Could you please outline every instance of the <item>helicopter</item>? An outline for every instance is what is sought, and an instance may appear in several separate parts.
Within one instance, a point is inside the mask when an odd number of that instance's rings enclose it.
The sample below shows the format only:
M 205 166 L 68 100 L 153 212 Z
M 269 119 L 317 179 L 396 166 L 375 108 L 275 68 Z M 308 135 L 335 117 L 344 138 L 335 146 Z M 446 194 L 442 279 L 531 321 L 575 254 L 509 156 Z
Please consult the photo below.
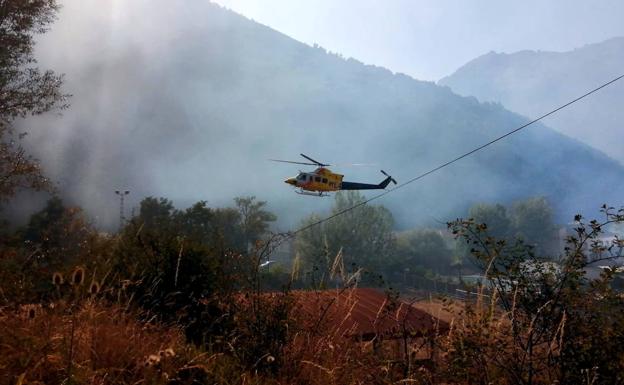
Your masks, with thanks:
M 373 184 L 343 181 L 343 175 L 334 173 L 327 168 L 332 165 L 319 162 L 304 154 L 299 154 L 304 158 L 310 162 L 302 162 L 273 159 L 269 159 L 272 161 L 295 164 L 317 166 L 316 170 L 309 172 L 300 172 L 297 176 L 286 179 L 284 182 L 298 188 L 295 192 L 302 195 L 325 196 L 329 196 L 328 192 L 332 192 L 344 190 L 359 190 L 384 189 L 388 186 L 390 182 L 397 184 L 396 180 L 383 170 L 380 172 L 387 177 L 380 184 Z

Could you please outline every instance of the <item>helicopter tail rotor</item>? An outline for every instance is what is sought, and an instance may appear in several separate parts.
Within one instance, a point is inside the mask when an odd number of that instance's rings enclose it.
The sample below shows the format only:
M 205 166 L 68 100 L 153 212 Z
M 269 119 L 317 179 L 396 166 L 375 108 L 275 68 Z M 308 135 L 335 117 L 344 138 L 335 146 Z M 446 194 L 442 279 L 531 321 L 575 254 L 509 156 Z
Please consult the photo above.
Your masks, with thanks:
M 389 180 L 390 181 L 394 184 L 396 185 L 397 183 L 395 179 L 384 171 L 385 170 L 380 170 L 382 174 L 384 174 Z

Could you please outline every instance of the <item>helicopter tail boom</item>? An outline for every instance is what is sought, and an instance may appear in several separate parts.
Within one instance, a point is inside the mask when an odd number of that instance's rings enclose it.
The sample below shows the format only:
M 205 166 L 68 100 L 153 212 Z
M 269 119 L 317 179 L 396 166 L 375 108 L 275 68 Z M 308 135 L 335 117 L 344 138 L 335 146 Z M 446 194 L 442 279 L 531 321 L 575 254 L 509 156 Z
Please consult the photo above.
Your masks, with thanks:
M 382 169 L 381 172 L 387 177 L 381 183 L 377 184 L 371 184 L 352 182 L 342 182 L 340 189 L 343 190 L 356 190 L 379 189 L 384 189 L 388 186 L 390 182 L 397 184 L 396 180 L 384 171 Z

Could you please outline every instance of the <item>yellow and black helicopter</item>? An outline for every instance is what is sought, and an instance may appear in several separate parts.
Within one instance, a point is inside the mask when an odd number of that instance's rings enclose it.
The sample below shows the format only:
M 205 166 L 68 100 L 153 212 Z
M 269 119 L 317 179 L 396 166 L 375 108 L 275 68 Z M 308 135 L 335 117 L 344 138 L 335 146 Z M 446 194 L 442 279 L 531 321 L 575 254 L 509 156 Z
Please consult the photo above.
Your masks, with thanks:
M 386 177 L 380 184 L 372 184 L 343 181 L 343 175 L 334 173 L 327 168 L 331 164 L 325 164 L 317 161 L 303 154 L 299 154 L 310 162 L 302 162 L 274 159 L 270 159 L 273 161 L 287 163 L 306 165 L 317 166 L 316 170 L 309 172 L 300 172 L 297 176 L 286 179 L 284 182 L 298 188 L 296 192 L 303 195 L 324 196 L 328 196 L 328 192 L 344 190 L 356 190 L 385 189 L 390 182 L 397 184 L 396 180 L 382 170 L 381 171 Z

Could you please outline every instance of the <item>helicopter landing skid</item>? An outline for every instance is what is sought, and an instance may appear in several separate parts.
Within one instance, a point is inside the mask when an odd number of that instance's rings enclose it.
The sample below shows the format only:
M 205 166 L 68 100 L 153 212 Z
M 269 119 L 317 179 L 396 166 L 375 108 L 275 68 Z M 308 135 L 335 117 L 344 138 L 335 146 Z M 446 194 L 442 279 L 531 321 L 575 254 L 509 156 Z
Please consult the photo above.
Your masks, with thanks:
M 304 190 L 295 190 L 296 193 L 302 195 L 306 195 L 320 197 L 326 197 L 330 195 L 328 193 L 318 192 L 312 192 Z

